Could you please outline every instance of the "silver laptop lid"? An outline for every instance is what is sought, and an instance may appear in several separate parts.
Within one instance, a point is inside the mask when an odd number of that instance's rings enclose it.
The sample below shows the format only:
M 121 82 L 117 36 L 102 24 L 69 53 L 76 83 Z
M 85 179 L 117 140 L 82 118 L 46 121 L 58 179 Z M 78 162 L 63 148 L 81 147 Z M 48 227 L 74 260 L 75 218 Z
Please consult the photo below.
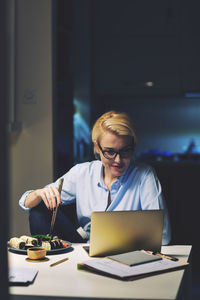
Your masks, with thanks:
M 137 211 L 119 211 L 93 212 L 91 218 L 90 248 L 89 253 L 90 256 L 104 256 L 142 249 L 154 251 L 160 251 L 162 242 L 162 237 L 164 218 L 164 210 L 139 210 Z

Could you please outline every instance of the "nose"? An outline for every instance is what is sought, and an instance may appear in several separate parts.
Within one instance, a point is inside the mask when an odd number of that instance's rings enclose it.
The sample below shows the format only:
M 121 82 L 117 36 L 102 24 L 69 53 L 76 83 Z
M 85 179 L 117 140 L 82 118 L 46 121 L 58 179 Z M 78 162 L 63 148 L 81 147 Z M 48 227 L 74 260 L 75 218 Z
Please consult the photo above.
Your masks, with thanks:
M 121 160 L 120 154 L 118 153 L 115 158 L 114 161 L 116 162 L 120 162 Z

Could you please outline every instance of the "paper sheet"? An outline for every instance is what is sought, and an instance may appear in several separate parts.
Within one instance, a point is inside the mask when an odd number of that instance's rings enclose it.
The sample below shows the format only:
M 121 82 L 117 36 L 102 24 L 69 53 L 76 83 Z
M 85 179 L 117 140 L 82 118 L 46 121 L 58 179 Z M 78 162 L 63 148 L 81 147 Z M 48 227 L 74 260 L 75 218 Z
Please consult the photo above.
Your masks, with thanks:
M 93 268 L 100 271 L 106 272 L 106 273 L 118 276 L 122 278 L 124 277 L 128 277 L 141 275 L 155 272 L 162 271 L 179 267 L 183 266 L 181 263 L 172 261 L 167 259 L 163 259 L 158 261 L 148 263 L 134 266 L 130 266 L 120 263 L 111 260 L 107 258 L 103 258 L 103 259 L 90 260 L 83 262 L 83 265 L 85 265 Z

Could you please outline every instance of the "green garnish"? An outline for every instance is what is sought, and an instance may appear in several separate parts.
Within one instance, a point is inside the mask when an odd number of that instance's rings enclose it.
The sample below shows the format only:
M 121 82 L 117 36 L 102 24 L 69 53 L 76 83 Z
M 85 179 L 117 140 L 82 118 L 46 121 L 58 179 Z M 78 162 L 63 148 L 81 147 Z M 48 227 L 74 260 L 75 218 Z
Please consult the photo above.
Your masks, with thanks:
M 49 235 L 45 235 L 40 234 L 36 235 L 32 235 L 32 237 L 36 238 L 41 241 L 50 241 L 52 238 L 53 237 Z

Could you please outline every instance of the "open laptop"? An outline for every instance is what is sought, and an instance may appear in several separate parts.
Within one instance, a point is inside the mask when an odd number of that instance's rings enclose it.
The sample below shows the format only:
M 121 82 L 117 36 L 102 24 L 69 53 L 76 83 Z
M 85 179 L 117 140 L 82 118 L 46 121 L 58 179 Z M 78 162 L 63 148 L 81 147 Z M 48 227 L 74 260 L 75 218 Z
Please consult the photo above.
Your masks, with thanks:
M 161 249 L 164 218 L 164 210 L 139 210 L 137 211 L 119 211 L 93 212 L 91 218 L 91 230 L 90 237 L 89 256 L 105 256 L 142 249 L 153 251 L 160 251 Z

